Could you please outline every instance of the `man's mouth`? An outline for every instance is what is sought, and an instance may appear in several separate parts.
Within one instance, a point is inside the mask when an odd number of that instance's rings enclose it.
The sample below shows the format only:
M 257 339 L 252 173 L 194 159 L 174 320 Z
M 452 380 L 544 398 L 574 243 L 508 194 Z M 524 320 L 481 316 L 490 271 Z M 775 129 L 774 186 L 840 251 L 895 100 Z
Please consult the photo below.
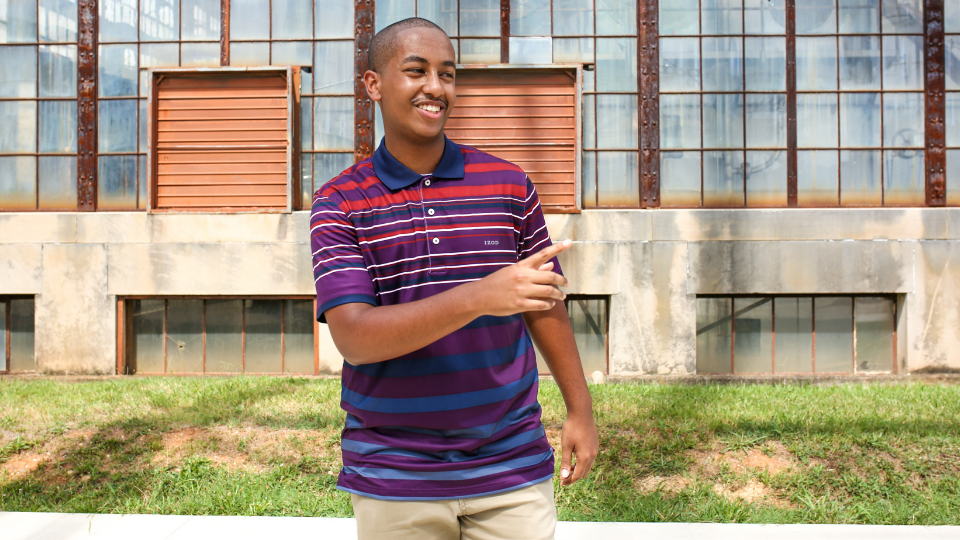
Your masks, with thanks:
M 430 103 L 423 103 L 416 105 L 419 109 L 432 114 L 436 114 L 440 112 L 443 108 L 439 105 Z

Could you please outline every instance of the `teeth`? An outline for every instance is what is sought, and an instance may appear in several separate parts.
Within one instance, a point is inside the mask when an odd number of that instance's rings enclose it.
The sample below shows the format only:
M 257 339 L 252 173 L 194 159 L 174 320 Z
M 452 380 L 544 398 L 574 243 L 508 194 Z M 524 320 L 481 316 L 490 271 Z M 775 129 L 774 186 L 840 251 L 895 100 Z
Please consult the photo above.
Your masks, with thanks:
M 421 105 L 418 107 L 429 112 L 431 112 L 436 113 L 440 111 L 440 107 L 435 105 L 423 104 L 425 105 Z

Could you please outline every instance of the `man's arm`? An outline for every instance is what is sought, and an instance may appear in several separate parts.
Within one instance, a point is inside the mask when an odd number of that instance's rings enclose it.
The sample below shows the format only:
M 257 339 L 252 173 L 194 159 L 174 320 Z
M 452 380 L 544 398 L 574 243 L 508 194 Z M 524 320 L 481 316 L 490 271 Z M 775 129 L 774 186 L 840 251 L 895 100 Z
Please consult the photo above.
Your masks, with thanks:
M 562 394 L 567 412 L 561 435 L 561 485 L 572 484 L 588 474 L 598 453 L 599 443 L 592 408 L 592 399 L 584 377 L 583 370 L 569 318 L 563 302 L 556 302 L 553 308 L 544 311 L 528 312 L 523 315 L 530 334 L 544 358 Z M 572 463 L 575 454 L 577 462 Z
M 549 310 L 561 305 L 565 295 L 557 288 L 568 284 L 564 277 L 552 271 L 551 259 L 571 246 L 569 240 L 548 247 L 517 263 L 493 273 L 480 280 L 464 284 L 444 292 L 418 301 L 388 306 L 373 306 L 362 303 L 347 303 L 328 309 L 325 315 L 335 344 L 348 363 L 358 365 L 386 361 L 420 349 L 450 334 L 483 315 L 505 316 L 520 313 Z

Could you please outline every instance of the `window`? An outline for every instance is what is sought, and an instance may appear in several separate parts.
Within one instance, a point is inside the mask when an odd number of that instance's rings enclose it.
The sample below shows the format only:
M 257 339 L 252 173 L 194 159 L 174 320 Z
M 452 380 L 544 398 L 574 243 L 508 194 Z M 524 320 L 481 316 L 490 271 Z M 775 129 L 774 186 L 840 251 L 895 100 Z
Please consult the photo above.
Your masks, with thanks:
M 573 331 L 584 372 L 589 375 L 597 371 L 608 373 L 608 358 L 607 339 L 609 324 L 609 296 L 568 295 L 565 304 Z M 541 374 L 549 374 L 549 370 L 542 358 L 538 357 L 538 369 Z
M 947 92 L 945 96 L 946 114 L 946 123 L 947 201 L 948 205 L 960 205 L 960 3 L 947 1 L 944 3 L 945 53 L 945 84 Z
M 895 370 L 896 326 L 896 298 L 884 296 L 822 296 L 810 297 L 778 296 L 750 297 L 697 297 L 697 373 L 854 373 L 891 372 Z
M 393 23 L 406 18 L 415 16 L 427 19 L 437 24 L 450 36 L 459 55 L 459 62 L 464 64 L 483 63 L 499 63 L 501 56 L 501 45 L 500 0 L 378 0 L 375 5 L 376 32 Z
M 316 374 L 316 325 L 313 299 L 169 298 L 126 299 L 122 317 L 126 372 L 141 374 L 222 374 L 239 373 L 280 374 Z
M 36 371 L 34 332 L 34 315 L 35 305 L 33 297 L 0 297 L 0 372 Z

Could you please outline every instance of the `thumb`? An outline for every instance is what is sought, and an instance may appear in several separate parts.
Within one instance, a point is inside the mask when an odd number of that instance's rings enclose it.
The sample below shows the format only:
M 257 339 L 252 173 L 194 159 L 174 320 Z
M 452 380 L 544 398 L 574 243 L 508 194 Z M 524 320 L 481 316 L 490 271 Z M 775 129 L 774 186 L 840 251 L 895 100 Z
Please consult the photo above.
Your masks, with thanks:
M 561 442 L 562 453 L 561 464 L 561 484 L 564 485 L 568 484 L 572 475 L 572 453 L 569 443 Z

